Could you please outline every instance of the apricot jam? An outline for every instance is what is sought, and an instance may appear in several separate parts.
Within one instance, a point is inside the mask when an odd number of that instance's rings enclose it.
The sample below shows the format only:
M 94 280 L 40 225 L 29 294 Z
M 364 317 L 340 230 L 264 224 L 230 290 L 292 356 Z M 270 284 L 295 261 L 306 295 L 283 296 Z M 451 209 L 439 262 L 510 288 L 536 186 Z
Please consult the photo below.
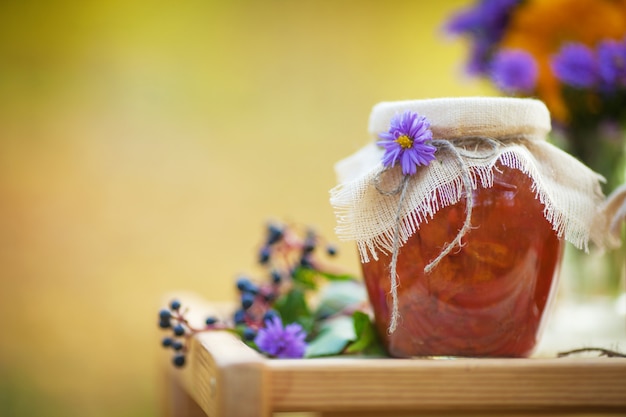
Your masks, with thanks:
M 362 265 L 366 285 L 375 316 L 377 329 L 389 354 L 395 357 L 429 356 L 494 357 L 528 357 L 533 351 L 542 327 L 544 315 L 554 291 L 564 245 L 544 216 L 544 207 L 532 190 L 532 180 L 520 171 L 497 164 L 494 170 L 494 183 L 492 188 L 479 188 L 473 192 L 472 228 L 462 239 L 464 245 L 445 256 L 431 273 L 424 273 L 424 267 L 439 254 L 444 244 L 454 239 L 465 219 L 465 199 L 439 210 L 432 219 L 421 224 L 419 229 L 399 250 L 397 268 L 399 280 L 398 295 L 400 317 L 397 330 L 388 334 L 391 307 L 389 267 L 391 255 L 379 254 L 379 258 Z

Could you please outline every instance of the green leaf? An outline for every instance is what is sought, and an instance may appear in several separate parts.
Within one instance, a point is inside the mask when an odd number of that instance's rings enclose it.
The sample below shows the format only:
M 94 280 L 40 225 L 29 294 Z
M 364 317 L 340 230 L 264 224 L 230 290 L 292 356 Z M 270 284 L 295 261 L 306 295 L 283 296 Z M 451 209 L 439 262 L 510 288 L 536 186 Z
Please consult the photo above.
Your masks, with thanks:
M 340 354 L 350 342 L 356 338 L 354 327 L 353 318 L 349 316 L 341 316 L 328 321 L 323 324 L 317 337 L 312 340 L 308 345 L 305 355 L 307 357 L 314 357 L 336 355 Z
M 356 281 L 355 277 L 349 274 L 335 274 L 330 272 L 322 271 L 303 266 L 297 266 L 292 274 L 293 281 L 307 289 L 315 290 L 318 286 L 317 280 L 320 278 L 324 278 L 330 281 Z
M 293 281 L 297 284 L 307 289 L 315 290 L 317 288 L 316 279 L 318 273 L 315 269 L 299 266 L 295 268 L 292 274 Z
M 325 318 L 336 314 L 350 307 L 358 306 L 367 301 L 367 294 L 364 286 L 356 281 L 333 281 L 324 286 L 319 293 L 319 300 L 317 308 L 314 315 L 317 319 Z
M 233 328 L 228 328 L 224 330 L 231 332 L 240 338 L 243 343 L 255 350 L 260 351 L 258 347 L 254 341 L 250 341 L 245 339 L 244 336 L 244 332 L 247 326 L 243 325 L 237 325 Z
M 382 356 L 386 356 L 385 350 L 383 348 L 373 323 L 368 315 L 360 311 L 356 311 L 353 315 L 354 330 L 357 338 L 346 348 L 346 353 L 361 353 L 369 355 Z
M 307 304 L 304 291 L 296 287 L 294 287 L 286 294 L 278 298 L 274 304 L 275 309 L 279 313 L 284 324 L 287 324 L 295 322 L 301 324 L 307 333 L 311 331 L 314 321 L 312 313 Z
M 323 277 L 331 281 L 345 281 L 356 280 L 356 279 L 353 275 L 347 274 L 334 274 L 329 272 L 323 271 L 318 271 L 318 274 Z

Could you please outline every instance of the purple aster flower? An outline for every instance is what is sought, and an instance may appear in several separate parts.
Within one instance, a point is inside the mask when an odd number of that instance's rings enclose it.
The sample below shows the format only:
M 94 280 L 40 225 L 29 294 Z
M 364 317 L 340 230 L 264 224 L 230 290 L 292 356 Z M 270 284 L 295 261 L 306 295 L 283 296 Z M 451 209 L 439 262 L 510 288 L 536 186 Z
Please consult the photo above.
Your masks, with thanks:
M 447 34 L 456 36 L 460 35 L 469 34 L 481 26 L 482 22 L 479 6 L 476 6 L 462 10 L 453 15 L 446 23 L 443 29 Z
M 415 174 L 417 170 L 417 166 L 423 165 L 427 165 L 435 158 L 434 154 L 436 150 L 434 146 L 427 142 L 432 140 L 432 132 L 430 129 L 430 124 L 426 118 L 414 112 L 407 111 L 402 114 L 397 114 L 393 116 L 390 122 L 390 128 L 388 132 L 381 133 L 377 136 L 382 140 L 376 143 L 385 149 L 382 162 L 385 167 L 393 167 L 399 160 L 404 175 L 411 175 Z
M 498 88 L 507 93 L 516 93 L 518 92 L 527 93 L 533 90 L 536 84 L 538 73 L 538 67 L 532 55 L 522 50 L 501 50 L 494 58 L 492 62 L 491 73 L 491 77 Z
M 620 86 L 626 86 L 626 39 L 619 41 L 611 40 L 603 40 L 598 46 L 597 51 L 598 55 L 599 75 L 602 88 L 606 90 L 611 90 Z
M 465 73 L 471 76 L 477 76 L 486 74 L 489 70 L 489 62 L 491 51 L 493 46 L 490 42 L 483 39 L 476 39 L 470 47 L 470 51 L 469 56 L 465 65 Z
M 487 74 L 490 56 L 496 45 L 501 39 L 508 23 L 513 10 L 522 0 L 481 0 L 472 7 L 464 9 L 452 16 L 446 23 L 443 29 L 445 33 L 454 36 L 468 36 L 472 42 L 470 55 L 465 70 L 471 75 Z
M 279 358 L 303 358 L 307 346 L 305 340 L 307 335 L 302 326 L 296 323 L 289 324 L 284 327 L 280 317 L 275 316 L 265 321 L 265 327 L 259 330 L 254 340 L 255 343 L 261 351 L 271 356 Z
M 599 75 L 598 72 L 598 66 L 594 51 L 585 45 L 578 43 L 570 43 L 562 47 L 558 54 L 554 55 L 551 61 L 551 66 L 554 73 L 558 79 L 564 83 L 576 88 L 588 88 L 592 87 L 597 83 Z
M 462 10 L 454 15 L 446 23 L 444 27 L 445 32 L 452 35 L 462 35 L 466 34 L 476 36 L 482 36 L 490 39 L 494 42 L 499 41 L 505 28 L 513 8 L 519 4 L 522 0 L 481 0 L 472 7 Z

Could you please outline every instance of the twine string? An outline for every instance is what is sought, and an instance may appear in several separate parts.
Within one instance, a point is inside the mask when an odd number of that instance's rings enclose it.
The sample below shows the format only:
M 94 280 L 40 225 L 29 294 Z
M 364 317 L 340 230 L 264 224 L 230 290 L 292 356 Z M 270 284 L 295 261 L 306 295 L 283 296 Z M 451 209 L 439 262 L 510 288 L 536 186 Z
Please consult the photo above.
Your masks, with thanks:
M 462 180 L 466 198 L 465 213 L 465 219 L 463 225 L 452 241 L 445 244 L 442 250 L 437 257 L 429 262 L 424 269 L 424 273 L 430 273 L 439 263 L 442 259 L 452 252 L 456 246 L 462 247 L 462 239 L 471 228 L 471 218 L 473 211 L 474 200 L 473 195 L 473 188 L 471 180 L 469 168 L 465 162 L 464 158 L 456 147 L 448 141 L 442 140 L 440 141 L 433 141 L 435 146 L 440 150 L 444 149 L 452 154 L 461 172 L 460 176 Z
M 390 334 L 394 332 L 397 326 L 399 315 L 398 289 L 399 283 L 399 278 L 397 272 L 397 265 L 400 243 L 400 232 L 402 208 L 408 187 L 410 176 L 404 175 L 399 185 L 392 190 L 388 191 L 381 188 L 381 176 L 387 170 L 385 169 L 378 174 L 375 178 L 374 184 L 378 192 L 384 195 L 390 196 L 400 193 L 395 219 L 392 246 L 392 256 L 390 264 L 390 292 L 392 299 L 392 309 L 388 331 Z
M 493 157 L 498 150 L 501 142 L 491 138 L 477 137 L 465 137 L 452 140 L 432 140 L 431 143 L 440 151 L 448 152 L 457 163 L 466 197 L 465 218 L 463 225 L 453 240 L 445 244 L 439 255 L 428 263 L 424 269 L 424 273 L 430 273 L 440 262 L 444 258 L 452 252 L 457 246 L 462 247 L 462 239 L 471 228 L 471 220 L 474 204 L 472 183 L 470 169 L 464 159 L 485 160 Z M 387 333 L 391 334 L 396 330 L 400 316 L 398 295 L 399 277 L 397 273 L 397 264 L 400 245 L 400 237 L 402 210 L 408 187 L 410 176 L 404 175 L 398 186 L 390 190 L 382 189 L 382 175 L 390 168 L 385 168 L 376 175 L 373 182 L 376 189 L 381 195 L 392 196 L 400 194 L 395 217 L 392 245 L 392 255 L 390 265 L 390 292 L 392 304 L 392 309 Z M 476 148 L 472 151 L 467 151 L 466 148 L 473 142 Z M 482 147 L 487 144 L 487 150 L 478 152 L 478 147 Z
M 399 194 L 405 188 L 408 181 L 409 176 L 404 175 L 398 186 L 390 190 L 386 190 L 382 188 L 382 175 L 391 168 L 384 168 L 376 174 L 373 180 L 373 184 L 376 189 L 381 195 L 388 196 L 394 196 Z

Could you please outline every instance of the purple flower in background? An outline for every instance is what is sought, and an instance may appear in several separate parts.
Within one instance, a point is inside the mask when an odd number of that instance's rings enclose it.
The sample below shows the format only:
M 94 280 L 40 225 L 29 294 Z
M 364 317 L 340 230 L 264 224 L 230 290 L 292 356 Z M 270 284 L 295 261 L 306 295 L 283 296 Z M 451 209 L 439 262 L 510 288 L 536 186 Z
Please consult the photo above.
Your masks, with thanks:
M 467 61 L 465 65 L 465 72 L 471 76 L 479 76 L 488 73 L 490 64 L 490 56 L 493 46 L 491 42 L 483 39 L 476 39 L 470 48 L 470 53 Z
M 594 51 L 585 45 L 577 43 L 571 43 L 562 47 L 558 54 L 553 57 L 551 63 L 552 70 L 558 79 L 564 83 L 577 88 L 588 88 L 592 87 L 597 83 L 599 75 L 598 72 L 598 66 Z
M 626 86 L 626 39 L 621 41 L 609 40 L 605 40 L 600 43 L 597 48 L 600 83 L 603 89 L 610 90 L 620 86 Z
M 463 35 L 467 34 L 477 36 L 483 36 L 496 42 L 500 39 L 505 28 L 512 9 L 522 0 L 481 0 L 474 6 L 461 11 L 455 14 L 444 26 L 444 30 L 451 35 Z
M 478 28 L 482 23 L 479 7 L 481 5 L 477 5 L 474 7 L 467 8 L 456 13 L 447 21 L 443 28 L 446 33 L 450 35 L 456 35 L 454 36 L 469 34 Z
M 275 316 L 265 321 L 265 328 L 260 328 L 254 340 L 255 343 L 261 351 L 271 356 L 278 358 L 303 358 L 307 346 L 305 340 L 307 335 L 302 326 L 296 323 L 289 324 L 284 327 L 280 317 Z
M 426 118 L 414 112 L 407 111 L 402 114 L 397 114 L 393 116 L 390 122 L 390 128 L 388 132 L 381 133 L 377 136 L 382 140 L 376 143 L 385 149 L 382 162 L 385 167 L 393 167 L 399 160 L 404 175 L 411 175 L 415 174 L 417 170 L 417 166 L 423 165 L 427 165 L 435 158 L 434 154 L 436 150 L 434 146 L 427 142 L 432 140 L 432 132 L 430 129 L 430 124 Z
M 507 93 L 525 92 L 526 93 L 531 92 L 535 87 L 538 75 L 538 67 L 533 57 L 527 52 L 520 50 L 502 50 L 493 58 L 491 69 L 491 77 L 498 88 Z
M 456 14 L 445 24 L 444 30 L 447 34 L 455 36 L 468 36 L 472 41 L 470 57 L 466 66 L 467 72 L 472 75 L 483 74 L 487 72 L 489 68 L 490 55 L 495 45 L 501 40 L 512 11 L 522 0 L 481 0 L 475 5 Z

